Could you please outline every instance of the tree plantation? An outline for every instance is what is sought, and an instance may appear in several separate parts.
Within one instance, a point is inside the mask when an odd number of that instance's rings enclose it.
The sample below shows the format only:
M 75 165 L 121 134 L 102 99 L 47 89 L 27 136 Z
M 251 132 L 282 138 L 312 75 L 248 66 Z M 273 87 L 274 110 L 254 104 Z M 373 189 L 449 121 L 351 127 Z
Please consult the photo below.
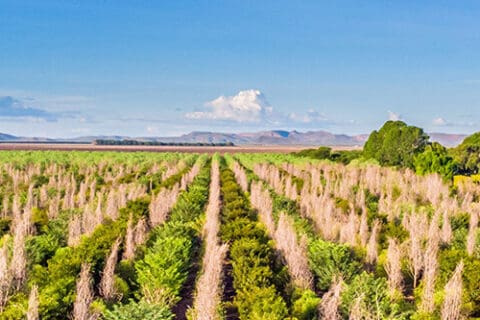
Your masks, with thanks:
M 327 149 L 296 154 L 255 153 L 215 155 L 178 153 L 106 152 L 28 152 L 10 151 L 0 153 L 0 319 L 181 319 L 204 320 L 229 319 L 449 319 L 480 318 L 480 250 L 478 232 L 480 209 L 480 186 L 475 179 L 453 175 L 477 173 L 474 151 L 475 137 L 467 140 L 453 152 L 428 141 L 422 130 L 395 123 L 387 123 L 366 145 L 365 152 L 337 153 Z M 399 151 L 396 142 L 405 148 Z

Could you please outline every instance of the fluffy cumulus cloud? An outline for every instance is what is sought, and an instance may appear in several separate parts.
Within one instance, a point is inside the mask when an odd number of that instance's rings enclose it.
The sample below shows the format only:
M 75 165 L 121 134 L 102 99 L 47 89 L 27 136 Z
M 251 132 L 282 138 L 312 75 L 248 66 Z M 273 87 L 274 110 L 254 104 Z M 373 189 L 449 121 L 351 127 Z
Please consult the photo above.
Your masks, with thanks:
M 439 126 L 444 126 L 448 125 L 448 123 L 445 119 L 441 117 L 436 117 L 438 118 L 434 118 L 432 122 L 434 124 L 432 125 Z
M 252 89 L 250 90 L 240 91 L 239 93 L 233 96 L 221 96 L 204 104 L 207 110 L 191 112 L 184 115 L 189 119 L 196 119 L 217 120 L 232 121 L 241 123 L 250 122 L 261 122 L 270 121 L 273 110 L 261 91 Z
M 18 99 L 14 98 L 10 96 L 2 96 L 0 99 L 0 118 L 17 119 L 21 120 L 22 119 L 40 120 L 47 121 L 56 121 L 58 118 L 58 114 L 51 112 L 38 108 L 26 106 L 24 102 Z
M 288 115 L 288 119 L 294 122 L 299 123 L 309 124 L 316 123 L 326 122 L 328 121 L 327 117 L 323 114 L 313 109 L 309 109 L 306 113 L 299 113 L 293 112 Z
M 210 126 L 214 121 L 218 121 L 222 125 L 226 124 L 231 125 L 256 126 L 261 125 L 271 128 L 287 127 L 304 128 L 310 128 L 327 127 L 347 124 L 345 120 L 339 121 L 328 119 L 326 115 L 314 109 L 309 109 L 305 111 L 300 108 L 295 109 L 296 111 L 288 113 L 281 112 L 273 108 L 267 100 L 262 92 L 254 89 L 239 91 L 236 95 L 230 96 L 221 96 L 211 101 L 207 102 L 202 110 L 186 113 L 185 118 L 192 120 L 208 120 Z M 351 125 L 352 121 L 347 123 Z
M 390 111 L 388 111 L 388 119 L 391 121 L 398 121 L 402 120 L 402 116 L 398 113 Z

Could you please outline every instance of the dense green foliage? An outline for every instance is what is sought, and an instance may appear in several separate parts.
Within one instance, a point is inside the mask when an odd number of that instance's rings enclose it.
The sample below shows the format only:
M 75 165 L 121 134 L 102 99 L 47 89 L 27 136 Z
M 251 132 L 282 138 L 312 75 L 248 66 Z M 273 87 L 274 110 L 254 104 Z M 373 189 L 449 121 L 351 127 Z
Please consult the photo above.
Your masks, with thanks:
M 333 152 L 328 148 L 322 148 L 310 154 L 308 150 L 295 154 L 249 154 L 217 156 L 221 164 L 220 230 L 218 244 L 229 244 L 220 285 L 224 289 L 219 308 L 228 315 L 242 319 L 316 319 L 322 316 L 322 307 L 337 279 L 341 279 L 337 310 L 341 319 L 349 319 L 352 310 L 363 313 L 364 319 L 441 319 L 442 306 L 448 293 L 445 288 L 458 264 L 463 263 L 461 300 L 459 304 L 462 316 L 480 318 L 480 239 L 478 224 L 473 214 L 477 213 L 480 188 L 473 183 L 466 188 L 453 188 L 451 179 L 457 169 L 464 174 L 475 173 L 475 148 L 466 148 L 480 142 L 475 136 L 451 151 L 436 143 L 426 144 L 423 151 L 407 152 L 418 175 L 437 173 L 445 178 L 441 187 L 441 178 L 416 176 L 412 171 L 381 167 L 363 162 L 338 161 L 351 164 L 334 163 Z M 25 234 L 26 277 L 22 285 L 9 291 L 8 303 L 0 307 L 2 319 L 23 319 L 28 309 L 30 290 L 37 286 L 40 319 L 64 319 L 72 316 L 78 278 L 83 262 L 91 266 L 93 304 L 89 302 L 90 310 L 107 319 L 152 319 L 165 320 L 183 317 L 195 298 L 200 262 L 205 251 L 205 212 L 210 190 L 210 156 L 169 154 L 63 153 L 40 153 L 19 152 L 4 154 L 0 152 L 0 160 L 6 162 L 0 175 L 0 213 L 0 243 L 10 264 L 15 249 L 14 238 L 20 217 L 28 215 L 29 232 Z M 291 237 L 301 246 L 306 267 L 313 277 L 312 284 L 302 287 L 295 282 L 280 238 L 271 236 L 250 205 L 249 192 L 243 192 L 239 184 L 246 176 L 248 184 L 259 181 L 270 195 L 273 222 L 278 229 L 279 216 L 288 215 Z M 425 295 L 425 265 L 420 269 L 415 288 L 410 253 L 417 225 L 421 226 L 417 248 L 424 262 L 430 239 L 437 239 L 436 262 L 433 309 L 429 312 L 423 311 L 421 305 Z M 161 190 L 176 190 L 176 186 L 190 170 L 196 160 L 202 168 L 187 188 L 176 194 L 165 220 L 152 228 L 149 219 L 154 201 Z M 103 298 L 100 285 L 112 246 L 120 237 L 121 241 L 112 276 L 115 298 Z M 96 208 L 103 218 L 72 244 L 71 225 L 76 218 L 83 218 Z M 134 226 L 141 220 L 146 222 L 144 236 L 130 258 L 124 258 L 128 226 Z M 398 288 L 390 288 L 389 239 L 395 239 L 401 251 L 398 258 L 401 282 Z M 120 193 L 117 215 L 112 218 L 107 212 L 109 191 Z M 374 241 L 375 260 L 369 260 L 372 253 L 371 241 Z M 291 190 L 297 189 L 293 196 L 286 194 L 287 184 Z M 67 205 L 71 193 L 73 205 Z M 436 237 L 429 238 L 430 232 L 436 232 Z M 468 160 L 460 161 L 468 153 Z
M 419 174 L 423 175 L 431 173 L 438 173 L 443 177 L 450 180 L 452 179 L 457 170 L 457 165 L 453 158 L 449 154 L 448 150 L 444 147 L 438 143 L 434 142 L 426 147 L 422 153 L 417 154 L 414 158 L 414 163 L 415 171 Z
M 229 255 L 231 261 L 233 281 L 236 294 L 234 304 L 241 319 L 284 319 L 288 313 L 286 303 L 279 294 L 279 289 L 282 285 L 282 276 L 285 272 L 276 265 L 272 243 L 268 238 L 264 229 L 256 220 L 256 215 L 252 210 L 236 182 L 232 171 L 224 167 L 221 171 L 221 192 L 223 200 L 222 223 L 222 239 L 231 243 Z
M 363 152 L 360 150 L 338 150 L 332 151 L 332 148 L 323 146 L 316 149 L 308 149 L 302 150 L 292 154 L 299 157 L 306 157 L 311 159 L 322 160 L 328 160 L 345 164 L 349 164 L 352 161 L 361 157 Z
M 118 305 L 114 306 L 113 310 L 107 310 L 103 315 L 106 320 L 141 320 L 145 319 L 158 320 L 170 320 L 175 318 L 168 307 L 156 304 L 149 304 L 142 300 L 139 303 L 132 300 L 128 304 L 122 305 Z
M 139 289 L 135 296 L 140 302 L 129 307 L 133 302 L 124 307 L 116 307 L 116 313 L 128 318 L 129 312 L 138 311 L 144 312 L 145 306 L 142 301 L 158 306 L 161 315 L 159 319 L 164 319 L 162 308 L 172 308 L 181 298 L 180 293 L 198 255 L 199 246 L 200 220 L 205 208 L 208 197 L 208 187 L 210 180 L 210 167 L 207 163 L 201 170 L 187 191 L 183 192 L 172 210 L 168 222 L 152 230 L 147 249 L 142 259 L 137 260 L 134 265 L 135 269 L 134 282 Z M 153 311 L 147 310 L 149 312 L 158 312 L 154 308 Z
M 425 134 L 421 128 L 406 125 L 403 121 L 387 121 L 379 131 L 373 131 L 365 144 L 363 154 L 365 158 L 372 158 L 377 160 L 380 164 L 390 166 L 398 166 L 402 167 L 413 168 L 414 164 L 414 158 L 416 154 L 423 152 L 428 142 L 429 137 Z
M 459 173 L 468 175 L 480 173 L 480 132 L 478 132 L 464 139 L 464 141 L 458 146 L 452 150 L 452 154 L 459 167 Z
M 340 274 L 346 282 L 350 282 L 353 277 L 361 271 L 362 267 L 361 261 L 355 257 L 355 255 L 352 249 L 346 245 L 340 245 L 323 241 L 319 239 L 309 244 L 309 257 L 310 267 L 316 276 L 317 282 L 316 284 L 318 289 L 323 291 L 327 291 L 331 284 L 334 276 Z

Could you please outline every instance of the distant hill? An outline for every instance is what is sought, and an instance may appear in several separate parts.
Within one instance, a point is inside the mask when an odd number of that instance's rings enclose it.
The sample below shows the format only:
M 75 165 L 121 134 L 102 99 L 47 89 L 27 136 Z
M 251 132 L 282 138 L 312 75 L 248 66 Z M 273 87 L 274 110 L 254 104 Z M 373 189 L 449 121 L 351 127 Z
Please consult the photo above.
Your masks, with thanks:
M 445 146 L 446 147 L 454 147 L 460 144 L 468 135 L 462 134 L 456 134 L 436 133 L 430 133 L 430 140 L 433 141 L 437 142 Z
M 1 133 L 0 134 L 0 141 L 11 141 L 16 139 L 18 138 L 12 135 Z
M 41 142 L 64 143 L 68 142 L 81 143 L 90 143 L 97 139 L 110 140 L 123 140 L 127 139 L 143 141 L 151 141 L 181 143 L 226 143 L 231 142 L 237 145 L 296 145 L 315 146 L 319 145 L 330 146 L 362 146 L 368 138 L 368 134 L 355 135 L 335 134 L 325 131 L 309 131 L 305 132 L 280 130 L 270 130 L 266 131 L 239 133 L 225 133 L 196 131 L 176 137 L 134 137 L 114 135 L 85 136 L 69 139 L 56 139 L 36 137 L 19 137 L 7 134 L 0 133 L 0 142 Z M 467 135 L 459 134 L 435 133 L 430 133 L 431 141 L 436 141 L 447 147 L 452 147 L 460 144 Z
M 276 130 L 258 132 L 233 134 L 229 133 L 203 132 L 193 132 L 177 137 L 154 138 L 160 141 L 171 142 L 200 142 L 219 143 L 232 142 L 236 145 L 325 145 L 348 146 L 357 146 L 362 145 L 366 141 L 356 136 L 351 136 L 339 134 L 334 134 L 324 131 L 311 131 L 305 132 Z

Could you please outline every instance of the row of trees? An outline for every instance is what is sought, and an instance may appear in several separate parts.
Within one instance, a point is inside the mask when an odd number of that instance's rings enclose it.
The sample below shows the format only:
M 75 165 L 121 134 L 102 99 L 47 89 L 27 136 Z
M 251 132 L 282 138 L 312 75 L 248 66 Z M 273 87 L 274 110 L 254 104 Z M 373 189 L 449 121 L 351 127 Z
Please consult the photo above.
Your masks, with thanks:
M 114 140 L 98 139 L 93 141 L 93 145 L 103 145 L 126 146 L 196 146 L 200 147 L 207 146 L 234 146 L 234 143 L 230 142 L 171 142 L 153 141 L 131 140 L 126 139 L 122 140 Z
M 480 262 L 478 252 L 478 208 L 469 192 L 460 191 L 456 194 L 451 194 L 448 186 L 437 175 L 419 176 L 409 171 L 399 171 L 374 165 L 346 166 L 326 162 L 309 163 L 300 158 L 289 158 L 293 163 L 287 164 L 279 157 L 272 158 L 267 155 L 242 155 L 237 158 L 270 184 L 275 191 L 283 194 L 299 205 L 298 214 L 286 201 L 280 206 L 281 210 L 303 217 L 295 224 L 298 234 L 307 236 L 310 266 L 315 276 L 315 283 L 322 299 L 320 310 L 325 314 L 327 305 L 335 318 L 363 319 L 368 317 L 398 319 L 458 319 L 463 315 L 478 316 L 479 310 L 477 273 L 472 271 Z M 308 228 L 300 221 L 306 218 L 315 228 L 315 235 L 311 236 Z M 293 184 L 302 184 L 301 192 L 295 197 L 291 192 Z M 257 165 L 272 160 L 276 165 Z
M 419 174 L 437 173 L 447 179 L 452 179 L 454 175 L 471 175 L 478 174 L 480 170 L 480 133 L 476 133 L 466 138 L 461 144 L 454 148 L 448 149 L 436 142 L 430 142 L 429 137 L 421 128 L 410 126 L 401 121 L 388 121 L 378 130 L 373 131 L 366 142 L 362 151 L 358 150 L 348 151 L 333 151 L 327 147 L 321 147 L 317 149 L 309 149 L 298 152 L 297 156 L 315 159 L 326 159 L 347 164 L 356 159 L 373 159 L 382 165 L 413 169 Z

